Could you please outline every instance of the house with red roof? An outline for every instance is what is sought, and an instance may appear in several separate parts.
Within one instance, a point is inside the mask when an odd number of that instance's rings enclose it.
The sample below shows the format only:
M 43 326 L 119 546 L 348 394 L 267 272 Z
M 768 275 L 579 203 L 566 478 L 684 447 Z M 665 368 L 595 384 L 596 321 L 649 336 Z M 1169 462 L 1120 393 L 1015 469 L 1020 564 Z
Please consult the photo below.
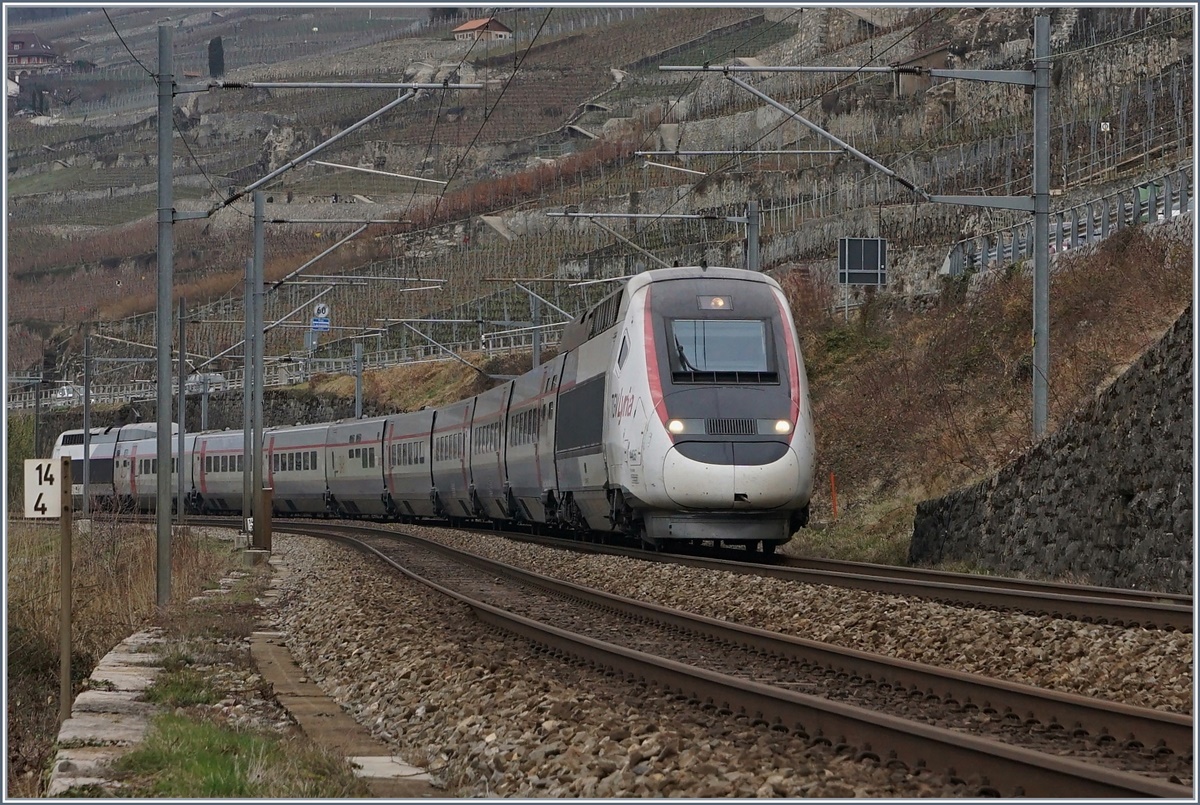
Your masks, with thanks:
M 514 37 L 512 30 L 494 18 L 482 18 L 469 21 L 452 30 L 455 39 L 460 41 L 485 40 L 510 40 Z

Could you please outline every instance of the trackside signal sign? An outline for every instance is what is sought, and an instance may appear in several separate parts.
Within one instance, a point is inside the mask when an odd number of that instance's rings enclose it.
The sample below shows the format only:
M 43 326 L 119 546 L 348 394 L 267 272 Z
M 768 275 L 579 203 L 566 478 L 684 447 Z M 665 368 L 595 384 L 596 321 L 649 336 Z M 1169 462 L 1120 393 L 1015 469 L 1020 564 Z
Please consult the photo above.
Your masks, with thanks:
M 61 517 L 61 462 L 50 459 L 26 459 L 24 463 L 25 510 L 23 515 L 27 518 L 43 518 L 52 519 Z

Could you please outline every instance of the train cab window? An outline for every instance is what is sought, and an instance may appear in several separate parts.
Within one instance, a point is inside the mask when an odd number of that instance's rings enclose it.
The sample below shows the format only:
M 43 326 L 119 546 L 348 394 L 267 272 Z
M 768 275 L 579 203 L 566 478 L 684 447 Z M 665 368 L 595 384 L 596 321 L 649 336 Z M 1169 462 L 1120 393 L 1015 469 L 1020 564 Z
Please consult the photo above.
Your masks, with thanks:
M 619 369 L 623 367 L 629 352 L 629 347 L 628 336 L 623 337 L 617 361 Z
M 677 319 L 669 322 L 668 332 L 669 356 L 673 380 L 679 382 L 778 382 L 778 375 L 774 367 L 774 357 L 767 339 L 767 323 L 761 320 L 703 320 Z

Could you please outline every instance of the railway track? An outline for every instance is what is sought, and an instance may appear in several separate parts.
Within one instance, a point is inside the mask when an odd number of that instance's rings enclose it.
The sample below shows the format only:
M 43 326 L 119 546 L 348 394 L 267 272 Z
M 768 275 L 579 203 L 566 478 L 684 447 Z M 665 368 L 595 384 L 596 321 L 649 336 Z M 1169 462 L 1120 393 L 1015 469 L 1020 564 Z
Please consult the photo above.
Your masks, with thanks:
M 471 607 L 481 619 L 545 647 L 547 651 L 592 663 L 606 672 L 656 682 L 682 700 L 732 716 L 740 713 L 766 729 L 792 732 L 814 743 L 826 743 L 878 762 L 943 772 L 953 781 L 964 781 L 982 794 L 1042 796 L 1154 796 L 1191 798 L 1191 717 L 1054 692 L 835 647 L 701 617 L 579 587 L 413 537 L 355 524 L 279 523 L 279 530 L 346 541 Z
M 750 561 L 738 557 L 744 552 L 728 550 L 702 555 L 666 553 L 546 537 L 509 534 L 510 537 L 550 546 L 710 569 L 927 599 L 949 604 L 1074 619 L 1085 622 L 1192 632 L 1194 627 L 1193 596 L 976 575 L 862 563 L 780 556 Z
M 502 532 L 505 537 L 551 547 L 781 579 L 787 581 L 818 584 L 931 600 L 946 604 L 1071 619 L 1092 623 L 1194 632 L 1193 596 L 1187 595 L 1059 583 L 843 561 L 782 556 L 747 561 L 743 551 L 724 550 L 695 554 L 669 553 L 516 532 Z M 240 527 L 240 518 L 192 517 L 188 521 L 226 527 Z M 296 519 L 274 519 L 273 528 L 290 528 Z M 386 530 L 389 525 L 380 523 L 376 528 Z

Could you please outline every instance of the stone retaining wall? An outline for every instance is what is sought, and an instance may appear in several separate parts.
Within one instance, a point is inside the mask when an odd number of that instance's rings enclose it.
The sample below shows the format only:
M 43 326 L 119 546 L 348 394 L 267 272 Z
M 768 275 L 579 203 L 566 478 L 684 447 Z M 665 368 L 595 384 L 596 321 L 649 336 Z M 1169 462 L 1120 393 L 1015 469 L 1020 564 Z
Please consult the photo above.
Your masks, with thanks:
M 1191 592 L 1193 579 L 1193 312 L 1189 306 L 1156 345 L 1145 352 L 1132 367 L 1060 429 L 991 478 L 918 505 L 909 558 L 914 565 L 959 559 L 1001 574 L 1074 581 L 1098 585 L 1181 593 Z

